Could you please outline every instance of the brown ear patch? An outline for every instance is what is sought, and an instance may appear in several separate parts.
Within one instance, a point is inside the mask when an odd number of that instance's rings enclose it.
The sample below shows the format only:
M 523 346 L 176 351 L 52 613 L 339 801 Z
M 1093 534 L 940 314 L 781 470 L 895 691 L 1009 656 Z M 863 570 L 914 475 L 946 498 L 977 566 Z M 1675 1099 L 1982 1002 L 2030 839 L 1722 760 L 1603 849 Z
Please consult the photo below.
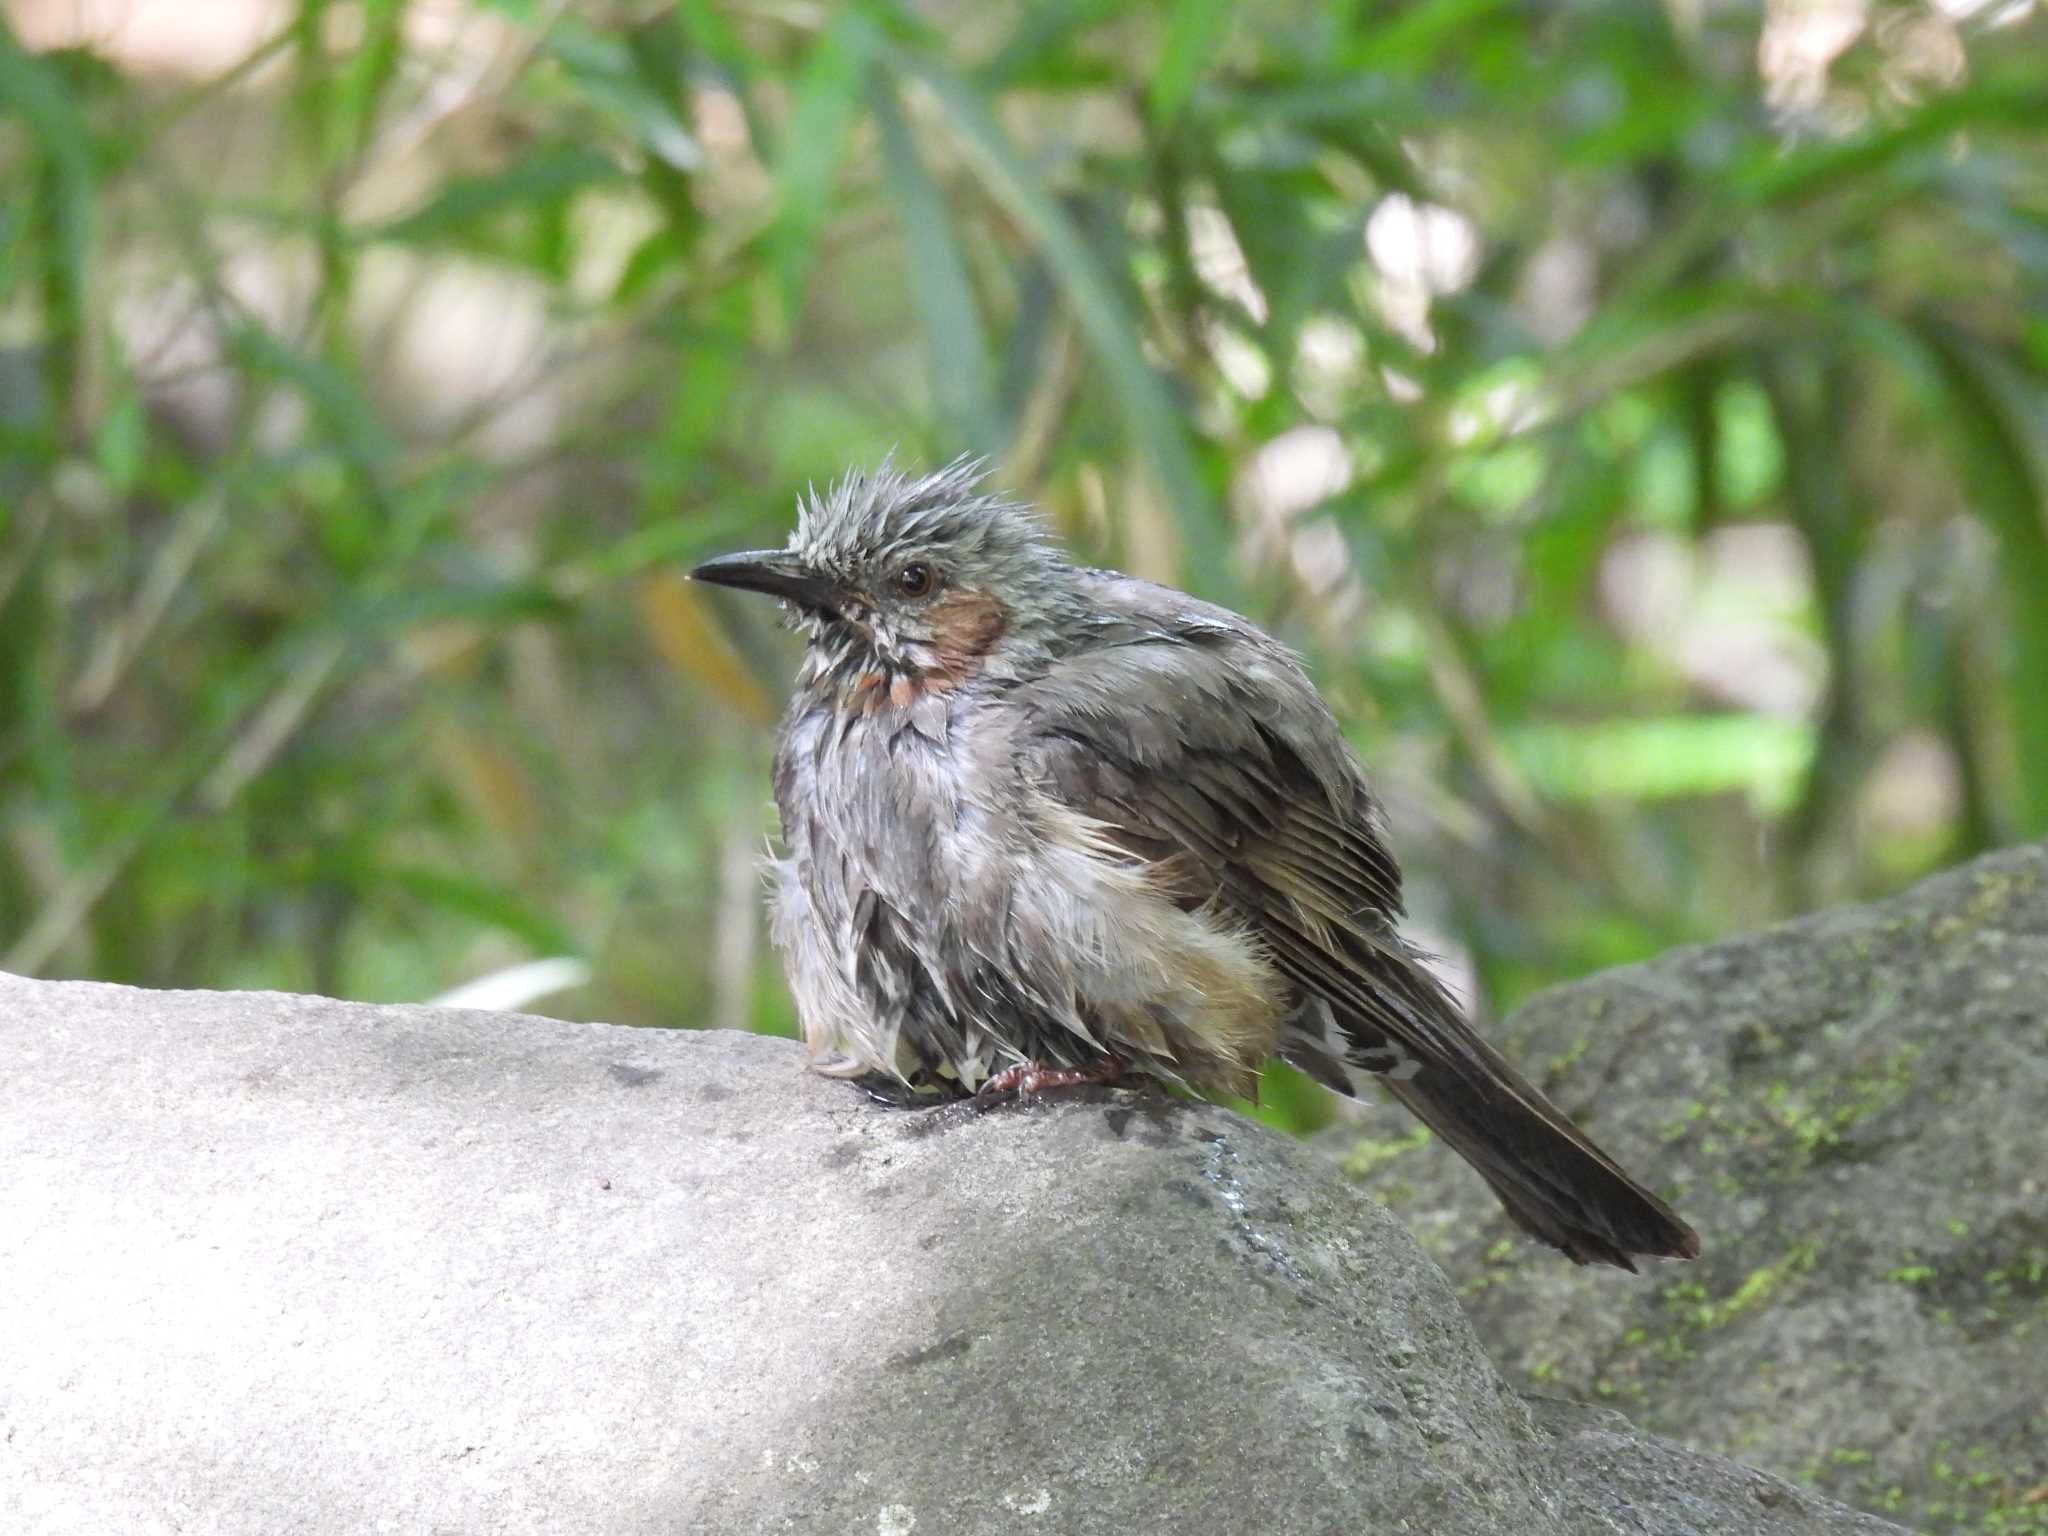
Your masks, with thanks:
M 928 611 L 939 671 L 949 684 L 963 681 L 978 671 L 982 659 L 1005 631 L 1009 611 L 998 599 L 982 591 L 962 590 L 947 593 L 934 602 Z

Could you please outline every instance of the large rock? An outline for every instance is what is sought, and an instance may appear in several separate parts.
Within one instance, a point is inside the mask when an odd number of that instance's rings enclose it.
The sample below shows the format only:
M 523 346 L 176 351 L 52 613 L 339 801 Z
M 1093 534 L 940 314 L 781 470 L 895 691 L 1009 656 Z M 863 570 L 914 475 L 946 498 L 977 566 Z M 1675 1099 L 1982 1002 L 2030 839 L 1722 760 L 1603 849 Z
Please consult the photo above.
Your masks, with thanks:
M 1098 1533 L 1874 1533 L 1893 1529 L 1767 1476 L 1636 1434 L 1617 1413 L 1524 1402 L 1501 1385 L 1443 1278 L 1397 1222 L 1311 1152 L 1217 1108 L 1110 1092 L 991 1113 L 894 1111 L 804 1072 L 788 1042 L 260 995 L 166 993 L 6 979 L 0 989 L 0 1523 L 11 1532 L 307 1532 Z M 1615 1275 L 1594 1306 L 1626 1306 L 1631 1281 Z
M 2048 1533 L 2048 941 L 2048 845 L 1990 856 L 1875 907 L 1840 909 L 1556 990 L 1531 1002 L 1501 1030 L 1509 1052 L 1628 1165 L 1670 1195 L 1703 1235 L 1704 1260 L 1622 1288 L 1511 1241 L 1490 1196 L 1444 1148 L 1412 1149 L 1391 1109 L 1384 1138 L 1359 1148 L 1353 1165 L 1449 1268 L 1492 1355 L 1516 1382 L 1612 1402 L 1649 1428 L 1800 1478 L 1840 1498 L 1932 1529 Z

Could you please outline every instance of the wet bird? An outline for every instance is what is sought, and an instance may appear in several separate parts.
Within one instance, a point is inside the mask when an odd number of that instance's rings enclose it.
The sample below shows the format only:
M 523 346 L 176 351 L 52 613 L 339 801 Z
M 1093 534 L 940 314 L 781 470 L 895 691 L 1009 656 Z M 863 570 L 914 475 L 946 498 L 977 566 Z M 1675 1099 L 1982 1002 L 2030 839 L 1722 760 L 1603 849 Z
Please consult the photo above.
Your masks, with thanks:
M 1398 930 L 1403 884 L 1364 770 L 1294 654 L 1238 614 L 1157 584 L 1069 562 L 1027 510 L 989 492 L 965 461 L 920 477 L 886 466 L 806 498 L 787 548 L 714 558 L 694 578 L 777 597 L 807 645 L 778 741 L 773 779 L 786 853 L 772 867 L 772 925 L 814 1059 L 827 1071 L 886 1074 L 910 1086 L 986 1097 L 1139 1073 L 1210 1091 L 1253 1093 L 1263 1064 L 1275 1056 L 1347 1096 L 1376 1079 L 1483 1176 L 1519 1227 L 1578 1262 L 1634 1268 L 1634 1256 L 1696 1257 L 1697 1234 L 1596 1146 L 1483 1038 Z

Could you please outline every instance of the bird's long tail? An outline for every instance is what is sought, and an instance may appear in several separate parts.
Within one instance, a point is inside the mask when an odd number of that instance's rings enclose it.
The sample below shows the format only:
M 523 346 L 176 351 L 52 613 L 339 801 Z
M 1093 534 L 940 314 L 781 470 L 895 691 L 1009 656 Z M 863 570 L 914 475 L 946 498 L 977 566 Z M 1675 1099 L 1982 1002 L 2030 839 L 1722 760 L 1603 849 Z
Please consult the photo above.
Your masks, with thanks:
M 1603 1263 L 1634 1271 L 1633 1256 L 1692 1258 L 1700 1253 L 1699 1236 L 1667 1204 L 1628 1175 L 1533 1086 L 1488 1047 L 1494 1071 L 1485 1077 L 1469 1076 L 1455 1068 L 1426 1067 L 1408 1079 L 1386 1079 L 1391 1092 L 1484 1177 L 1517 1225 L 1579 1263 Z
M 1355 1094 L 1369 1072 L 1488 1182 L 1517 1226 L 1581 1264 L 1604 1263 L 1634 1272 L 1636 1256 L 1694 1258 L 1700 1253 L 1700 1237 L 1665 1202 L 1633 1179 L 1466 1023 L 1452 1001 L 1431 980 L 1410 997 L 1433 1014 L 1431 1034 L 1456 1041 L 1455 1052 L 1424 1061 L 1388 1047 L 1385 1031 L 1337 1010 L 1335 1019 L 1354 1069 L 1337 1082 L 1317 1066 L 1330 1064 L 1326 1052 L 1282 1053 L 1333 1086 Z

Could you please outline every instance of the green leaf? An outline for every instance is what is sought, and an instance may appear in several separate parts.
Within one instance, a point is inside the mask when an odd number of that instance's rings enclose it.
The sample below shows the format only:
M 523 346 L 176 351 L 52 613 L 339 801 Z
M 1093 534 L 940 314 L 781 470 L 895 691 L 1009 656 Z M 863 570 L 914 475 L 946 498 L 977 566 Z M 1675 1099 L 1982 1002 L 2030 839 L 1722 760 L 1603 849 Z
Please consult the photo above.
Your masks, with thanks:
M 1493 12 L 1505 8 L 1509 0 L 1423 0 L 1393 10 L 1387 20 L 1376 19 L 1364 29 L 1362 42 L 1346 61 L 1350 69 L 1360 71 L 1385 71 L 1415 76 L 1432 67 L 1440 55 Z
M 504 170 L 484 175 L 452 178 L 425 204 L 413 212 L 358 233 L 357 239 L 423 243 L 449 240 L 488 245 L 480 230 L 502 216 L 526 214 L 544 206 L 558 205 L 585 188 L 622 180 L 622 172 L 606 155 L 582 145 L 544 141 Z
M 371 139 L 377 113 L 387 89 L 395 76 L 402 51 L 405 0 L 363 0 L 358 9 L 363 34 L 344 62 L 333 101 L 340 118 L 339 136 L 349 155 L 359 154 Z
M 987 91 L 1016 86 L 1061 88 L 1095 84 L 1115 77 L 1114 69 L 1094 59 L 1078 46 L 1080 34 L 1131 8 L 1131 0 L 1040 0 L 1019 8 L 1017 27 L 997 52 L 969 73 L 974 87 Z
M 252 375 L 280 380 L 296 391 L 309 406 L 326 437 L 351 472 L 361 501 L 388 519 L 395 509 L 390 487 L 392 444 L 390 435 L 354 379 L 332 363 L 289 346 L 251 319 L 230 326 L 226 336 L 232 356 Z
M 693 173 L 703 164 L 703 149 L 685 121 L 671 81 L 649 79 L 632 47 L 625 41 L 599 33 L 576 17 L 564 17 L 549 31 L 547 47 L 591 101 L 622 126 L 647 154 L 678 172 Z M 641 57 L 652 57 L 643 48 Z
M 952 218 L 940 190 L 927 173 L 892 92 L 878 82 L 871 104 L 880 130 L 886 169 L 910 256 L 913 278 L 910 288 L 927 336 L 934 405 L 943 423 L 957 444 L 982 455 L 993 455 L 1001 446 L 993 367 L 977 305 Z
M 1222 515 L 1201 481 L 1174 400 L 1144 354 L 1143 341 L 1121 295 L 1067 213 L 964 80 L 935 60 L 892 49 L 889 56 L 896 71 L 920 79 L 933 95 L 990 195 L 1006 208 L 1041 251 L 1074 308 L 1080 324 L 1119 399 L 1127 422 L 1159 477 L 1169 500 L 1192 532 L 1190 560 L 1204 590 L 1227 601 L 1235 586 L 1226 558 L 1230 540 Z
M 729 547 L 738 537 L 758 527 L 759 515 L 750 508 L 738 508 L 684 519 L 671 517 L 638 530 L 562 566 L 551 574 L 554 588 L 571 595 L 613 585 L 654 566 L 689 563 L 716 550 Z
M 94 444 L 95 456 L 102 476 L 115 495 L 126 495 L 134 491 L 141 479 L 148 448 L 147 421 L 140 398 L 131 391 L 123 391 L 107 408 L 96 427 Z
M 1176 0 L 1159 59 L 1147 84 L 1147 107 L 1151 118 L 1163 128 L 1171 126 L 1179 117 L 1201 77 L 1224 40 L 1237 7 L 1228 0 Z
M 1774 139 L 1760 145 L 1725 182 L 1726 189 L 1745 204 L 1784 203 L 1822 194 L 1884 172 L 1908 156 L 1967 126 L 2002 125 L 2032 131 L 2048 120 L 2048 88 L 2037 80 L 2014 83 L 2000 80 L 1936 94 L 1902 120 L 1880 124 L 1848 138 L 1819 140 L 1788 151 Z
M 490 884 L 463 873 L 424 866 L 390 864 L 349 871 L 355 882 L 367 890 L 382 886 L 409 896 L 434 909 L 458 915 L 510 933 L 536 952 L 547 955 L 565 955 L 579 953 L 579 946 L 554 918 L 527 903 L 517 890 Z
M 1814 729 L 1806 723 L 1761 715 L 1741 714 L 1612 719 L 1582 724 L 1540 723 L 1510 727 L 1503 733 L 1507 751 L 1534 787 L 1549 798 L 1568 803 L 1593 804 L 1617 800 L 1649 801 L 1746 791 L 1766 813 L 1791 803 L 1814 751 Z
M 57 831 L 65 846 L 75 851 L 80 843 L 79 793 L 71 741 L 66 732 L 59 692 L 61 664 L 54 577 L 60 546 L 56 519 L 43 519 L 15 535 L 0 566 L 0 768 L 11 770 L 16 762 L 23 764 L 36 801 L 55 822 Z
M 641 171 L 645 188 L 668 217 L 668 232 L 679 255 L 691 246 L 702 229 L 703 217 L 698 207 L 692 178 L 702 167 L 702 155 L 693 138 L 680 126 L 693 57 L 680 16 L 673 11 L 661 13 L 626 34 L 627 52 L 639 96 L 665 107 L 669 123 L 662 131 L 666 150 L 648 155 Z
M 1850 373 L 1843 349 L 1829 341 L 1781 346 L 1765 357 L 1761 375 L 1787 456 L 1786 501 L 1809 553 L 1829 663 L 1816 744 L 1807 770 L 1805 787 L 1784 831 L 1788 871 L 1799 875 L 1836 813 L 1868 768 L 1864 736 L 1869 659 L 1856 623 L 1857 597 L 1870 535 L 1849 482 Z
M 53 404 L 60 418 L 68 409 L 81 366 L 77 350 L 87 337 L 86 300 L 90 280 L 96 208 L 96 179 L 91 135 L 54 63 L 21 50 L 4 16 L 0 16 L 0 110 L 19 117 L 29 130 L 31 175 L 27 179 L 33 230 L 42 247 L 40 282 L 45 324 L 56 353 L 51 369 Z
M 1751 381 L 1737 381 L 1722 388 L 1715 400 L 1717 476 L 1722 496 L 1730 507 L 1748 509 L 1776 492 L 1784 478 L 1785 456 L 1764 392 Z
M 2048 394 L 2026 383 L 2005 359 L 1955 327 L 1929 318 L 1914 328 L 1935 354 L 1954 404 L 1940 415 L 1958 467 L 1971 491 L 1971 505 L 1999 542 L 1999 567 L 2007 588 L 2012 641 L 2011 712 L 2020 790 L 2018 834 L 2026 838 L 2048 834 Z
M 543 583 L 530 581 L 442 580 L 427 585 L 350 595 L 327 610 L 323 621 L 339 632 L 356 636 L 371 634 L 388 636 L 410 628 L 457 618 L 486 619 L 502 623 L 523 620 L 563 620 L 572 612 L 562 596 Z
M 795 314 L 820 232 L 834 209 L 833 176 L 843 156 L 866 86 L 879 35 L 863 14 L 852 9 L 840 11 L 813 46 L 795 80 L 789 127 L 776 171 L 780 208 L 768 242 L 786 314 Z

